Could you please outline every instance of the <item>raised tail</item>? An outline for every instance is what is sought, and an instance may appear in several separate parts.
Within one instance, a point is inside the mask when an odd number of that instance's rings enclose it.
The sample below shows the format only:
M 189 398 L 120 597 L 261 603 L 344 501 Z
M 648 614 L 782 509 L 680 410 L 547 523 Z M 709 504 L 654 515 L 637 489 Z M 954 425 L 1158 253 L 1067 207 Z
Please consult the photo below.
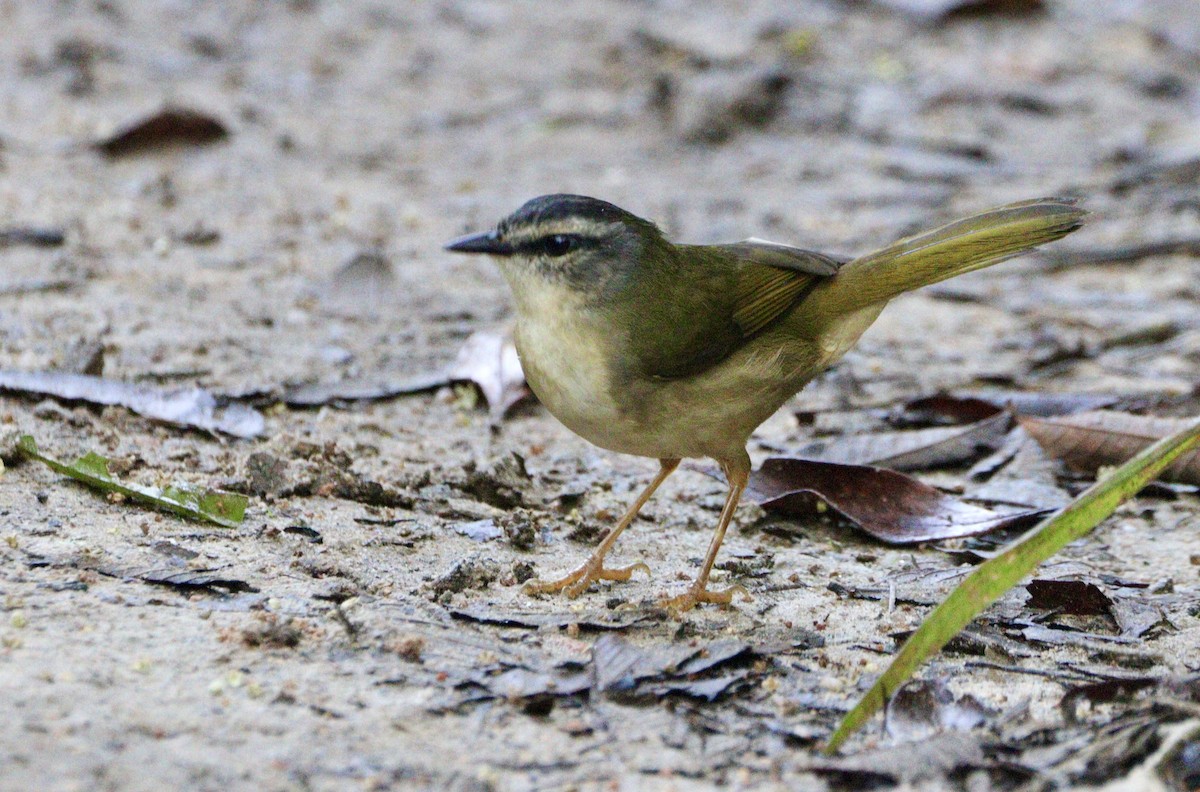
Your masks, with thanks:
M 877 251 L 849 261 L 808 297 L 809 306 L 820 302 L 820 314 L 828 316 L 844 315 L 869 306 L 881 305 L 901 293 L 995 264 L 1067 235 L 1080 227 L 1087 212 L 1076 207 L 1070 199 L 1046 198 L 1019 202 L 995 208 L 927 232 L 903 239 Z

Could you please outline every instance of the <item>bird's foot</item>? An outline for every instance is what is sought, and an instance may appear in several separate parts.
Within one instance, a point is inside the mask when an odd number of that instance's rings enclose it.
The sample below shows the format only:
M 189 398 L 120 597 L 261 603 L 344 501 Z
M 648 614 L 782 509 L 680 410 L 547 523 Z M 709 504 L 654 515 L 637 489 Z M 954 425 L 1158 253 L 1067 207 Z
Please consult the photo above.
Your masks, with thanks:
M 625 567 L 607 568 L 603 566 L 603 557 L 593 556 L 579 567 L 561 578 L 547 581 L 533 580 L 525 584 L 524 591 L 528 594 L 564 592 L 569 599 L 577 597 L 589 588 L 593 582 L 599 580 L 628 581 L 635 571 L 642 571 L 650 576 L 650 569 L 645 563 L 639 562 Z
M 690 589 L 683 594 L 662 601 L 661 605 L 676 618 L 701 603 L 711 603 L 729 607 L 732 603 L 734 595 L 740 595 L 746 602 L 754 599 L 745 587 L 736 584 L 722 590 L 715 591 L 694 583 Z

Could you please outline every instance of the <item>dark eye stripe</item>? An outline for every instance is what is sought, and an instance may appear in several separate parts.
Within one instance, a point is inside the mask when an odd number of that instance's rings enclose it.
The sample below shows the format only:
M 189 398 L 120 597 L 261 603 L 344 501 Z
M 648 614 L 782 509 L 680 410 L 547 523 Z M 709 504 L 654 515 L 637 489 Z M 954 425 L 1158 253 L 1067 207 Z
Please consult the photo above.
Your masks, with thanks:
M 591 241 L 581 235 L 573 234 L 552 234 L 524 242 L 519 245 L 519 250 L 524 253 L 532 255 L 543 255 L 551 257 L 557 257 L 579 248 Z

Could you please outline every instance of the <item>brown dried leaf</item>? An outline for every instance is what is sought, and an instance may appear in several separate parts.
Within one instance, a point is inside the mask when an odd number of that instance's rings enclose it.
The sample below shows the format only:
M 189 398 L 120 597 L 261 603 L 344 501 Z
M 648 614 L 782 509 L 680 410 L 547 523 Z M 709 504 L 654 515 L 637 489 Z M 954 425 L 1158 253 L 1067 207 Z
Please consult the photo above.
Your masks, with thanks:
M 1061 613 L 1085 616 L 1106 615 L 1111 613 L 1112 603 L 1108 596 L 1095 584 L 1083 581 L 1035 579 L 1025 586 L 1031 597 L 1025 605 L 1033 609 L 1057 611 Z
M 746 497 L 769 511 L 792 515 L 813 515 L 817 510 L 814 498 L 823 501 L 875 538 L 891 544 L 907 544 L 979 534 L 1035 518 L 1045 511 L 1025 511 L 1014 513 L 1000 513 L 960 501 L 906 475 L 890 470 L 793 458 L 770 458 L 750 476 Z
M 1168 436 L 1192 423 L 1193 419 L 1158 418 L 1105 410 L 1047 419 L 1020 417 L 1019 422 L 1050 455 L 1061 459 L 1071 468 L 1092 473 L 1102 467 L 1122 464 L 1155 441 Z M 1200 451 L 1193 451 L 1183 455 L 1160 476 L 1161 480 L 1200 486 Z
M 908 402 L 904 407 L 907 413 L 925 414 L 962 421 L 981 420 L 1003 409 L 1007 409 L 1018 415 L 1048 417 L 1099 409 L 1110 406 L 1119 401 L 1119 397 L 1102 394 L 1080 393 L 1057 393 L 1011 390 L 967 390 L 958 392 L 937 394 Z
M 876 2 L 926 22 L 936 22 L 958 15 L 1005 14 L 1020 14 L 1036 12 L 1044 8 L 1043 0 L 876 0 Z
M 195 110 L 170 107 L 132 123 L 108 137 L 93 144 L 97 150 L 109 157 L 119 157 L 139 154 L 173 146 L 198 146 L 225 140 L 229 135 L 228 128 L 220 121 L 213 117 Z
M 798 456 L 829 462 L 859 465 L 877 465 L 896 470 L 912 471 L 943 467 L 964 463 L 1000 447 L 1011 420 L 1009 415 L 994 408 L 992 416 L 968 425 L 892 432 L 849 435 L 827 442 L 821 441 L 805 447 L 798 452 Z
M 931 422 L 936 419 L 943 423 L 948 419 L 956 423 L 981 421 L 999 413 L 1003 408 L 991 400 L 974 396 L 940 393 L 913 400 L 904 405 L 904 417 L 910 421 Z

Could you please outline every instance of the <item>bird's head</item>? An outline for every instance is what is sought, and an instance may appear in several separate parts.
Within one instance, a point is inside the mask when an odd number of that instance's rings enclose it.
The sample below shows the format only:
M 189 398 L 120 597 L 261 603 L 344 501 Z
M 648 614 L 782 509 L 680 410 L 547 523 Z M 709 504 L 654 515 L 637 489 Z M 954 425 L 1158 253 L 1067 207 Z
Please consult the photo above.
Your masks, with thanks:
M 518 299 L 522 299 L 522 292 L 548 283 L 569 288 L 588 301 L 603 301 L 628 285 L 641 269 L 672 255 L 672 247 L 654 224 L 605 201 L 579 195 L 555 194 L 532 199 L 498 223 L 494 230 L 464 237 L 449 243 L 445 248 L 452 252 L 489 254 L 495 257 Z

